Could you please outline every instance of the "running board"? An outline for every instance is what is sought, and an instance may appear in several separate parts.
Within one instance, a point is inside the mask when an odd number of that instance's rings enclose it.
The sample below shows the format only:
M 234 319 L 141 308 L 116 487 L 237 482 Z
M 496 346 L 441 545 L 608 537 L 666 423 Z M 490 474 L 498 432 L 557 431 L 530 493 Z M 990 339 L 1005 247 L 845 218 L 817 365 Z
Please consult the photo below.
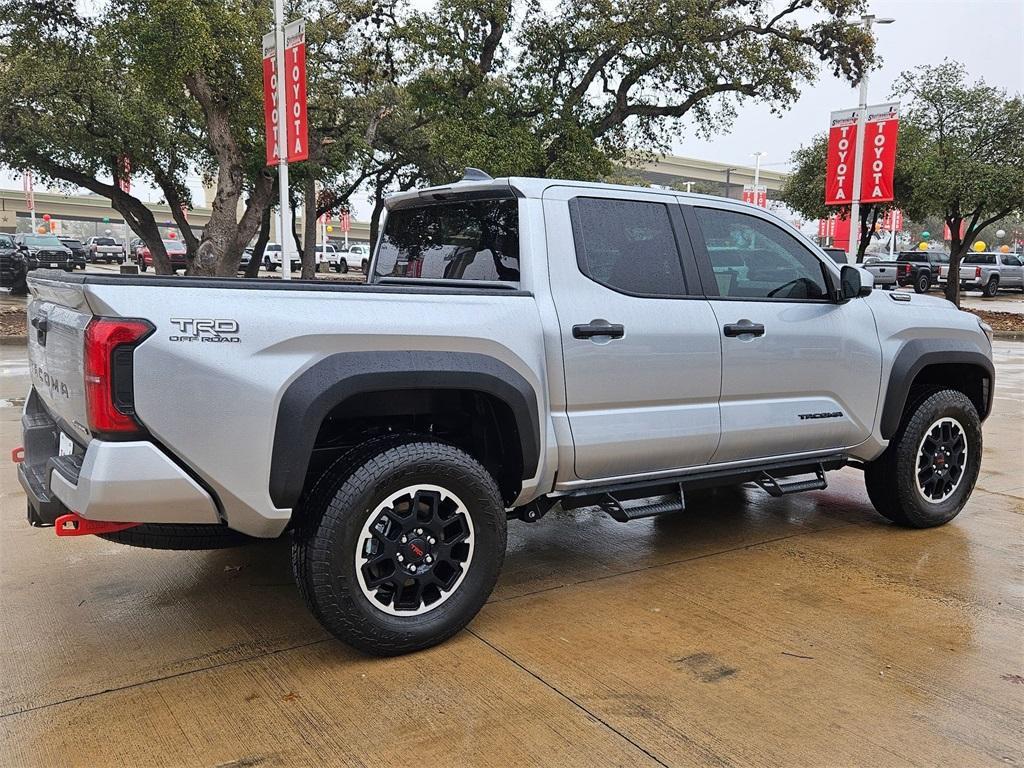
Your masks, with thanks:
M 684 491 L 680 485 L 674 494 L 665 494 L 666 499 L 655 503 L 627 505 L 622 502 L 629 500 L 621 500 L 607 492 L 596 504 L 613 519 L 619 522 L 624 522 L 683 511 L 685 507 Z
M 773 498 L 813 490 L 819 490 L 827 488 L 827 484 L 824 467 L 819 463 L 814 470 L 815 477 L 813 479 L 797 480 L 782 482 L 766 471 L 753 481 Z

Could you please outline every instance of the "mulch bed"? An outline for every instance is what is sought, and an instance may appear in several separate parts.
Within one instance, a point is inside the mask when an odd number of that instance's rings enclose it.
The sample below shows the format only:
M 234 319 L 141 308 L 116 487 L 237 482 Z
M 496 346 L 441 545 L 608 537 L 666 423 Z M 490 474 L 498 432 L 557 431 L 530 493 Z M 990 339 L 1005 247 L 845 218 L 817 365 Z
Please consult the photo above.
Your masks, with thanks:
M 22 337 L 26 335 L 27 321 L 25 306 L 4 306 L 0 308 L 0 337 Z
M 992 311 L 976 309 L 969 309 L 965 308 L 964 311 L 970 312 L 981 318 L 985 322 L 993 328 L 993 330 L 999 333 L 1015 333 L 1024 334 L 1024 314 L 1008 312 Z

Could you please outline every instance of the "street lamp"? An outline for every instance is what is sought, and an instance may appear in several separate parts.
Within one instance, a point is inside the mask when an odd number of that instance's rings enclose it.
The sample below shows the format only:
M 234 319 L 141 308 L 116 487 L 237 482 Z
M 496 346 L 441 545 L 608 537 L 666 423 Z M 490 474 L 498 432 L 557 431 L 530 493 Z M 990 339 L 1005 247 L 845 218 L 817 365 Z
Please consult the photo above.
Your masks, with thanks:
M 753 182 L 755 190 L 755 194 L 757 193 L 757 189 L 759 185 L 759 181 L 761 158 L 768 154 L 763 151 L 757 151 L 751 154 L 755 159 L 755 165 L 754 180 Z
M 854 159 L 854 171 L 850 223 L 851 235 L 848 248 L 849 259 L 851 263 L 855 262 L 860 238 L 860 203 L 862 168 L 863 146 L 868 95 L 868 75 L 865 71 L 860 82 L 856 140 Z M 872 14 L 863 14 L 859 25 L 864 27 L 870 36 L 874 24 L 886 25 L 894 23 L 895 19 L 886 17 L 878 17 Z M 853 231 L 857 233 L 856 237 L 853 236 Z

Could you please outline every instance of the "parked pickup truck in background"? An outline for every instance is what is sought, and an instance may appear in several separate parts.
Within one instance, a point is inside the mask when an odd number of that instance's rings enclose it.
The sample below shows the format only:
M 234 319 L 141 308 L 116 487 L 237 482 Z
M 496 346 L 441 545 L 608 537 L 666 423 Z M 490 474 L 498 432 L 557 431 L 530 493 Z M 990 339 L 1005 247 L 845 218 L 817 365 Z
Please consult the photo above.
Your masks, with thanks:
M 122 244 L 110 237 L 99 236 L 89 237 L 85 244 L 88 254 L 88 258 L 90 262 L 95 263 L 102 261 L 108 263 L 116 262 L 123 263 L 125 259 L 125 253 Z
M 464 627 L 487 600 L 502 566 L 509 517 L 534 524 L 550 510 L 597 506 L 618 521 L 680 512 L 700 489 L 751 482 L 775 496 L 827 487 L 826 472 L 848 465 L 864 470 L 867 494 L 882 516 L 910 528 L 942 525 L 962 511 L 980 471 L 982 420 L 990 413 L 994 372 L 988 326 L 940 298 L 872 291 L 867 272 L 838 264 L 774 213 L 730 200 L 669 191 L 531 178 L 495 179 L 470 169 L 462 182 L 391 196 L 367 284 L 48 272 L 30 276 L 29 350 L 32 387 L 23 410 L 24 459 L 19 468 L 33 525 L 147 547 L 203 548 L 289 533 L 298 588 L 317 619 L 338 638 L 373 654 L 399 654 L 439 643 Z
M 1014 254 L 1007 254 L 992 252 L 983 252 L 979 253 L 971 253 L 963 257 L 960 267 L 961 290 L 979 290 L 987 297 L 994 297 L 1000 289 L 1014 288 L 1024 291 L 1024 269 L 1020 255 Z M 947 283 L 949 268 L 946 264 L 940 275 L 940 282 Z
M 895 261 L 887 260 L 880 260 L 865 264 L 865 268 L 874 276 L 876 286 L 891 288 L 895 285 L 904 286 L 912 286 L 917 293 L 925 293 L 938 282 L 940 266 L 949 264 L 949 254 L 943 251 L 900 251 Z

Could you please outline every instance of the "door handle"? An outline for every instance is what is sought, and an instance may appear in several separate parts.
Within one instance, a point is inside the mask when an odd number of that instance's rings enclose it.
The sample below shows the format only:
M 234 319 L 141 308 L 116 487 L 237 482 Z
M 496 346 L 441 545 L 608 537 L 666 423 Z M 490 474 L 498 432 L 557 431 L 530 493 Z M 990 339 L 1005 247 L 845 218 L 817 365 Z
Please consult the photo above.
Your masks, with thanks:
M 762 324 L 756 324 L 749 321 L 739 321 L 741 322 L 723 325 L 723 332 L 726 337 L 736 337 L 744 335 L 751 335 L 756 337 L 763 336 L 765 332 L 765 326 Z
M 602 336 L 606 336 L 613 339 L 623 338 L 625 330 L 623 324 L 613 324 L 601 319 L 596 319 L 587 324 L 573 325 L 572 330 L 573 338 L 578 339 L 584 339 Z

